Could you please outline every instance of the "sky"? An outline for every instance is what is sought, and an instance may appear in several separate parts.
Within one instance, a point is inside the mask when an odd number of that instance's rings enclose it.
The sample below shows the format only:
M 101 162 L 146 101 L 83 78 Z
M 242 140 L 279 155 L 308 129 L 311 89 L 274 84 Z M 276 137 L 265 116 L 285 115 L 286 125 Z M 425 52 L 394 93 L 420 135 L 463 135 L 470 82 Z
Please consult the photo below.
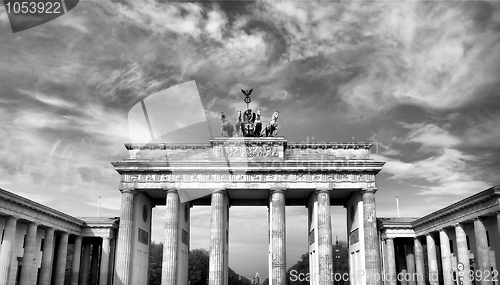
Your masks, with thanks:
M 0 7 L 0 187 L 74 216 L 97 216 L 98 196 L 101 200 L 101 216 L 118 216 L 120 207 L 119 176 L 110 163 L 128 157 L 123 144 L 130 141 L 127 115 L 133 106 L 148 96 L 169 87 L 195 80 L 211 131 L 220 129 L 219 111 L 225 112 L 232 123 L 238 110 L 245 110 L 241 90 L 253 88 L 251 105 L 261 109 L 265 121 L 279 109 L 279 133 L 291 142 L 370 142 L 374 144 L 371 158 L 387 162 L 377 177 L 377 213 L 379 217 L 396 216 L 395 196 L 399 197 L 401 216 L 421 216 L 500 183 L 500 112 L 500 2 L 470 1 L 228 1 L 224 2 L 114 1 L 81 1 L 68 13 L 48 23 L 17 33 L 12 32 L 5 9 Z M 267 207 L 232 207 L 230 215 L 230 266 L 241 275 L 251 276 L 256 272 L 267 278 Z M 287 208 L 287 267 L 292 266 L 307 250 L 306 209 L 302 207 Z M 192 211 L 191 248 L 209 248 L 209 207 L 194 207 Z M 344 207 L 332 207 L 333 234 L 345 239 L 346 220 Z M 162 241 L 162 217 L 164 206 L 154 208 L 152 239 Z

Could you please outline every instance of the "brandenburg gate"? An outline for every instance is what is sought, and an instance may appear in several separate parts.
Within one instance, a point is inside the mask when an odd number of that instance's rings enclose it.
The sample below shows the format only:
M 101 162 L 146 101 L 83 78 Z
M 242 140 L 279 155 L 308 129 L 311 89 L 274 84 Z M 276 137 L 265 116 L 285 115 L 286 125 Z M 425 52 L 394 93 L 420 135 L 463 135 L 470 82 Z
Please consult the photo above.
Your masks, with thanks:
M 190 233 L 190 208 L 199 205 L 211 205 L 209 285 L 228 285 L 228 234 L 230 206 L 267 206 L 269 210 L 269 281 L 271 285 L 286 285 L 286 226 L 285 207 L 289 205 L 308 207 L 308 242 L 311 284 L 334 284 L 329 277 L 332 272 L 332 242 L 330 205 L 339 205 L 347 208 L 350 275 L 360 277 L 351 279 L 351 284 L 381 284 L 380 277 L 381 271 L 380 250 L 376 219 L 375 198 L 376 186 L 375 177 L 385 163 L 368 158 L 372 144 L 360 143 L 290 143 L 283 137 L 214 137 L 206 144 L 174 144 L 168 143 L 126 144 L 129 154 L 128 158 L 112 164 L 121 176 L 120 189 L 122 196 L 114 282 L 121 285 L 147 284 L 148 256 L 151 227 L 151 209 L 157 205 L 166 205 L 164 216 L 164 241 L 162 275 L 162 285 L 188 285 L 188 260 Z

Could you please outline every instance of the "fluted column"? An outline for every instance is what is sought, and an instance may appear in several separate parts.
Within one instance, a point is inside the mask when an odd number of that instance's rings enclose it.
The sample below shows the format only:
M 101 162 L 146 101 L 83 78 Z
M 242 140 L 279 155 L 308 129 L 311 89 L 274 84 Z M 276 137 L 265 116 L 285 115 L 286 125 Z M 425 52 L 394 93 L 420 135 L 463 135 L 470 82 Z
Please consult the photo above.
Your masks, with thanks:
M 130 285 L 130 274 L 131 270 L 130 266 L 131 262 L 131 247 L 132 239 L 133 217 L 133 204 L 135 192 L 131 190 L 122 190 L 122 195 L 120 219 L 118 235 L 118 242 L 117 246 L 114 283 L 116 285 Z
M 395 254 L 394 239 L 392 238 L 387 238 L 386 241 L 386 246 L 387 266 L 387 271 L 388 277 L 387 284 L 391 285 L 395 285 L 396 283 L 396 259 Z
M 29 285 L 33 283 L 34 275 L 34 268 L 33 264 L 36 240 L 37 229 L 38 227 L 36 223 L 29 222 L 28 225 L 25 243 L 23 258 L 21 274 L 20 281 L 20 285 Z
M 441 258 L 443 274 L 443 279 L 444 285 L 452 285 L 453 281 L 452 274 L 452 267 L 451 254 L 449 238 L 448 234 L 446 230 L 447 229 L 442 229 L 439 231 L 440 241 Z
M 332 242 L 331 227 L 330 204 L 330 194 L 327 190 L 317 191 L 317 208 L 318 230 L 318 247 L 319 269 L 320 276 L 326 276 L 330 277 L 333 271 L 332 254 Z M 333 278 L 323 278 L 319 277 L 319 284 L 324 285 L 329 285 L 333 284 Z M 286 229 L 283 226 L 283 236 Z M 284 210 L 284 201 L 283 199 L 283 212 Z
M 68 239 L 68 233 L 64 232 L 62 232 L 60 236 L 60 240 L 59 245 L 57 251 L 57 263 L 56 267 L 55 284 L 64 284 L 67 257 Z
M 81 276 L 80 282 L 79 284 L 83 285 L 87 285 L 89 280 L 90 261 L 91 249 L 91 245 L 88 240 L 84 240 L 83 243 L 83 253 L 82 257 Z
M 375 196 L 376 189 L 365 189 L 361 191 L 363 203 L 363 219 L 365 250 L 365 255 L 366 285 L 381 285 L 381 273 L 380 250 L 379 239 L 378 234 L 376 213 Z
M 91 265 L 90 270 L 90 285 L 97 285 L 97 279 L 99 260 L 100 244 L 96 241 L 93 242 L 92 249 Z
M 285 200 L 285 195 L 283 190 L 274 190 L 271 192 L 270 203 L 270 245 L 270 252 L 271 250 L 270 259 L 271 267 L 270 278 L 270 285 L 282 285 L 286 284 L 286 235 Z M 331 262 L 331 254 L 330 256 L 330 264 Z
M 410 277 L 409 284 L 410 285 L 416 285 L 416 277 L 415 273 L 416 271 L 415 258 L 413 242 L 409 243 L 407 242 L 405 245 L 405 251 L 406 259 L 407 271 Z
M 470 264 L 469 259 L 469 254 L 467 246 L 467 240 L 465 230 L 463 225 L 461 224 L 456 224 L 455 227 L 455 231 L 457 248 L 458 262 L 462 263 L 464 266 L 463 275 L 464 273 L 463 284 L 464 285 L 472 285 L 471 281 L 469 277 Z
M 50 285 L 51 283 L 53 266 L 54 254 L 54 228 L 46 228 L 45 230 L 44 243 L 41 263 L 40 284 L 43 285 Z
M 429 280 L 431 285 L 435 285 L 439 284 L 438 266 L 437 263 L 437 255 L 435 241 L 432 235 L 427 233 L 426 237 L 427 247 L 428 262 L 429 276 Z
M 110 242 L 110 237 L 103 237 L 101 253 L 100 272 L 99 281 L 99 285 L 107 285 L 109 269 L 109 262 Z
M 15 248 L 16 238 L 17 218 L 13 217 L 7 217 L 4 233 L 4 237 L 3 241 L 1 245 L 0 254 L 0 285 L 7 285 L 9 280 L 9 274 L 11 265 L 12 255 L 13 249 Z
M 225 275 L 228 269 L 225 266 L 225 245 L 226 247 L 225 238 L 225 214 L 226 208 L 225 197 L 226 193 L 222 190 L 211 193 L 211 221 L 210 244 L 209 271 L 209 285 L 226 285 Z
M 82 249 L 82 238 L 81 236 L 77 236 L 75 237 L 74 248 L 73 259 L 71 271 L 71 279 L 70 284 L 73 285 L 78 285 L 80 269 L 80 265 Z
M 399 269 L 398 275 L 397 275 L 400 280 L 400 285 L 408 285 L 408 281 L 406 277 L 407 277 L 407 267 L 405 253 L 405 248 L 404 244 L 401 238 L 397 244 L 396 242 L 396 256 Z
M 176 190 L 168 190 L 166 198 L 166 206 L 164 230 L 164 245 L 163 250 L 162 273 L 162 278 L 161 285 L 176 285 L 177 265 L 178 238 L 179 218 L 179 197 Z
M 477 254 L 476 258 L 478 267 L 476 270 L 480 270 L 482 272 L 482 276 L 487 276 L 487 274 L 491 276 L 491 264 L 489 252 L 489 247 L 487 243 L 486 229 L 483 218 L 478 218 L 474 220 L 474 228 L 476 243 L 476 250 Z M 483 279 L 479 281 L 481 285 L 489 285 L 493 284 L 491 278 L 480 278 Z M 490 274 L 486 273 L 488 271 Z
M 496 215 L 497 223 L 497 227 L 499 232 L 498 232 L 500 236 L 500 212 L 497 212 Z
M 423 248 L 421 243 L 418 237 L 415 237 L 414 240 L 415 265 L 415 270 L 417 274 L 417 285 L 425 285 L 425 276 L 424 257 Z
M 109 264 L 109 274 L 108 278 L 109 282 L 110 285 L 113 283 L 113 275 L 112 275 L 114 267 L 116 246 L 116 238 L 114 237 L 110 239 L 110 245 Z

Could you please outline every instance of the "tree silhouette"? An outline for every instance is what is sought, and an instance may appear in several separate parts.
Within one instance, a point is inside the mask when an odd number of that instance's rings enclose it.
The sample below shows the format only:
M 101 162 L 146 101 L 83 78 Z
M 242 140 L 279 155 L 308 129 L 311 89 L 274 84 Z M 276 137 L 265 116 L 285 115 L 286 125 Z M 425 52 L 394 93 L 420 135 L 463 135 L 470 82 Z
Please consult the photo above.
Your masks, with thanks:
M 349 273 L 348 247 L 346 241 L 341 241 L 337 244 L 333 244 L 332 249 L 332 265 L 333 269 L 334 277 L 339 277 L 339 280 L 334 282 L 335 285 L 339 284 L 347 284 L 350 282 L 341 280 L 341 276 L 345 273 Z M 306 281 L 305 278 L 309 272 L 309 253 L 307 252 L 302 255 L 300 260 L 295 264 L 287 270 L 287 284 L 292 285 L 308 285 L 310 281 Z M 304 280 L 301 281 L 299 280 L 292 281 L 291 279 L 297 279 L 291 275 L 291 270 L 296 270 L 293 275 L 297 276 L 301 273 L 303 273 Z
M 188 280 L 190 285 L 204 285 L 208 284 L 209 272 L 209 251 L 205 249 L 195 249 L 189 252 Z M 152 242 L 150 246 L 149 282 L 150 285 L 161 285 L 162 262 L 163 248 L 163 243 L 156 243 Z M 236 273 L 230 268 L 228 270 L 228 285 L 251 285 L 252 283 L 249 279 Z

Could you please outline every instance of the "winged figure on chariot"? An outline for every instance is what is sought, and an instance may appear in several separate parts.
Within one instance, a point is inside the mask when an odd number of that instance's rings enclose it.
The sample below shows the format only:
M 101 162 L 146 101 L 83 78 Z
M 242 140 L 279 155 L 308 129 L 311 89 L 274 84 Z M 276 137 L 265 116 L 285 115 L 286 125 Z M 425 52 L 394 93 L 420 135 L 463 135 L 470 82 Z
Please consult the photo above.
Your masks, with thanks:
M 255 113 L 248 107 L 251 100 L 250 96 L 253 90 L 253 89 L 246 90 L 240 89 L 245 96 L 244 102 L 247 104 L 247 109 L 242 113 L 238 109 L 234 128 L 230 123 L 223 111 L 220 115 L 222 121 L 221 136 L 226 137 L 231 137 L 234 135 L 241 137 L 275 137 L 278 133 L 278 123 L 277 123 L 279 112 L 275 111 L 272 116 L 271 120 L 265 128 L 262 127 L 261 112 L 259 108 Z

